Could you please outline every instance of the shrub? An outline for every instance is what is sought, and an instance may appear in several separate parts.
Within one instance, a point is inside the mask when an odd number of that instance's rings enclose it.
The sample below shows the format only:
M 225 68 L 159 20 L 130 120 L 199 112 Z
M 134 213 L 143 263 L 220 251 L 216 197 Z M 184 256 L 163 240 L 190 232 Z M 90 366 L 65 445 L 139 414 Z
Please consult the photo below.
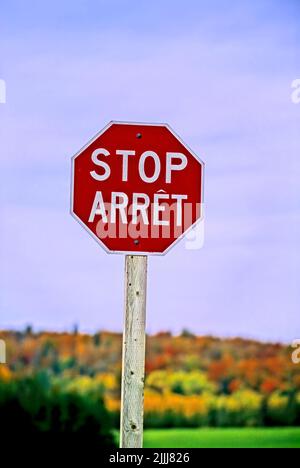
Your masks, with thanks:
M 293 392 L 286 394 L 279 392 L 274 392 L 269 398 L 267 402 L 266 419 L 266 424 L 274 426 L 286 426 L 299 425 L 300 417 L 300 401 L 299 394 L 296 394 Z
M 93 400 L 71 392 L 57 391 L 36 376 L 6 383 L 0 382 L 0 416 L 1 426 L 7 435 L 20 436 L 42 433 L 66 435 L 76 434 L 88 437 L 97 443 L 97 446 L 108 447 L 114 446 L 113 436 L 111 432 L 111 421 L 102 399 Z

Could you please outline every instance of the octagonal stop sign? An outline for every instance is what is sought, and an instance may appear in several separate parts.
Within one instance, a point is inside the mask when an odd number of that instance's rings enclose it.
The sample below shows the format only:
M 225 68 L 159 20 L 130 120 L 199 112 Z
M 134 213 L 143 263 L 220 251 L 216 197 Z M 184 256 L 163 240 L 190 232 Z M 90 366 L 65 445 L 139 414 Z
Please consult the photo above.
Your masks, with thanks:
M 72 158 L 72 214 L 83 226 L 108 252 L 138 254 L 163 254 L 194 225 L 202 217 L 203 189 L 203 176 L 204 164 L 166 124 L 156 124 L 111 122 Z

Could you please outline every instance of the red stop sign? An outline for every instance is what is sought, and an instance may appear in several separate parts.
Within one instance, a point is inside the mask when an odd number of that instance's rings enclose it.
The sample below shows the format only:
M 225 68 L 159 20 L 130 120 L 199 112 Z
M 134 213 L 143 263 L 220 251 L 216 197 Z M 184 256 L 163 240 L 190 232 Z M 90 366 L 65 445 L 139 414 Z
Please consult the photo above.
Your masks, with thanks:
M 71 213 L 96 240 L 109 252 L 139 254 L 164 254 L 188 230 L 201 218 L 203 198 L 203 173 L 204 165 L 167 124 L 156 124 L 111 122 L 72 158 L 72 200 Z

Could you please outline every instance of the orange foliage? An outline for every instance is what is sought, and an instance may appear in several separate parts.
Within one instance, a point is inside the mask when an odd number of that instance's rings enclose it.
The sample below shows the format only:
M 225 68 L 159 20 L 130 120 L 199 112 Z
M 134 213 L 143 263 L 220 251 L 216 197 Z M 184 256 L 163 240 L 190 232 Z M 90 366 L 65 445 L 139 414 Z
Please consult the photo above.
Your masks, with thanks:
M 209 366 L 208 371 L 208 375 L 210 380 L 217 382 L 224 378 L 229 376 L 231 373 L 232 368 L 233 364 L 233 358 L 229 355 L 225 355 L 223 358 L 217 361 L 213 361 Z
M 4 365 L 0 364 L 0 380 L 6 382 L 10 380 L 12 376 L 12 373 L 6 365 Z
M 276 390 L 280 390 L 281 386 L 281 385 L 280 381 L 275 378 L 268 378 L 264 380 L 260 387 L 261 392 L 264 394 L 268 395 L 272 393 Z
M 229 387 L 230 394 L 231 393 L 233 393 L 241 389 L 242 385 L 242 381 L 238 379 L 234 379 L 230 382 Z
M 167 383 L 161 391 L 163 395 L 167 387 L 173 390 L 178 402 L 183 398 L 197 396 L 201 400 L 203 392 L 208 389 L 211 394 L 234 394 L 246 389 L 268 395 L 277 391 L 300 390 L 300 365 L 293 364 L 291 360 L 291 351 L 288 346 L 278 344 L 264 343 L 239 338 L 231 339 L 220 339 L 210 336 L 196 336 L 186 331 L 178 336 L 173 336 L 167 332 L 147 337 L 146 362 L 146 387 L 152 373 L 159 371 L 166 371 L 167 375 L 173 376 L 180 371 L 187 374 L 185 382 L 172 382 L 171 386 Z M 62 381 L 75 379 L 79 376 L 97 381 L 104 389 L 106 398 L 118 399 L 120 391 L 121 357 L 122 334 L 103 331 L 93 335 L 75 333 L 50 333 L 16 332 L 2 331 L 1 336 L 6 342 L 9 358 L 7 366 L 0 366 L 0 379 L 4 380 L 16 377 L 33 374 L 46 369 L 49 376 Z M 159 403 L 159 394 L 152 400 Z M 205 381 L 205 390 L 199 379 Z M 85 379 L 80 379 L 82 386 Z

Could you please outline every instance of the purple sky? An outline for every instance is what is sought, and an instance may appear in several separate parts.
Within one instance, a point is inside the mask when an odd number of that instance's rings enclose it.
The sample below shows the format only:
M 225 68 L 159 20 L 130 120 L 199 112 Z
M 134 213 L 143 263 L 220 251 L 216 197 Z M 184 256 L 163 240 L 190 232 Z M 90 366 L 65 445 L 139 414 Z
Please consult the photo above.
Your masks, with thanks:
M 49 1 L 41 2 L 12 0 L 1 6 L 0 25 L 0 78 L 7 82 L 7 104 L 0 104 L 1 200 L 1 305 L 0 328 L 18 328 L 30 323 L 36 328 L 69 329 L 77 322 L 81 330 L 92 331 L 100 328 L 122 330 L 124 257 L 107 255 L 69 214 L 70 168 L 71 156 L 110 120 L 166 121 L 206 163 L 205 194 L 205 244 L 201 250 L 188 251 L 182 242 L 165 257 L 150 257 L 147 318 L 148 332 L 168 329 L 176 333 L 185 327 L 197 332 L 290 341 L 300 336 L 300 256 L 299 249 L 300 227 L 299 187 L 300 169 L 300 106 L 291 102 L 291 82 L 300 76 L 300 6 L 297 0 L 183 2 L 174 0 L 146 2 L 128 1 Z

